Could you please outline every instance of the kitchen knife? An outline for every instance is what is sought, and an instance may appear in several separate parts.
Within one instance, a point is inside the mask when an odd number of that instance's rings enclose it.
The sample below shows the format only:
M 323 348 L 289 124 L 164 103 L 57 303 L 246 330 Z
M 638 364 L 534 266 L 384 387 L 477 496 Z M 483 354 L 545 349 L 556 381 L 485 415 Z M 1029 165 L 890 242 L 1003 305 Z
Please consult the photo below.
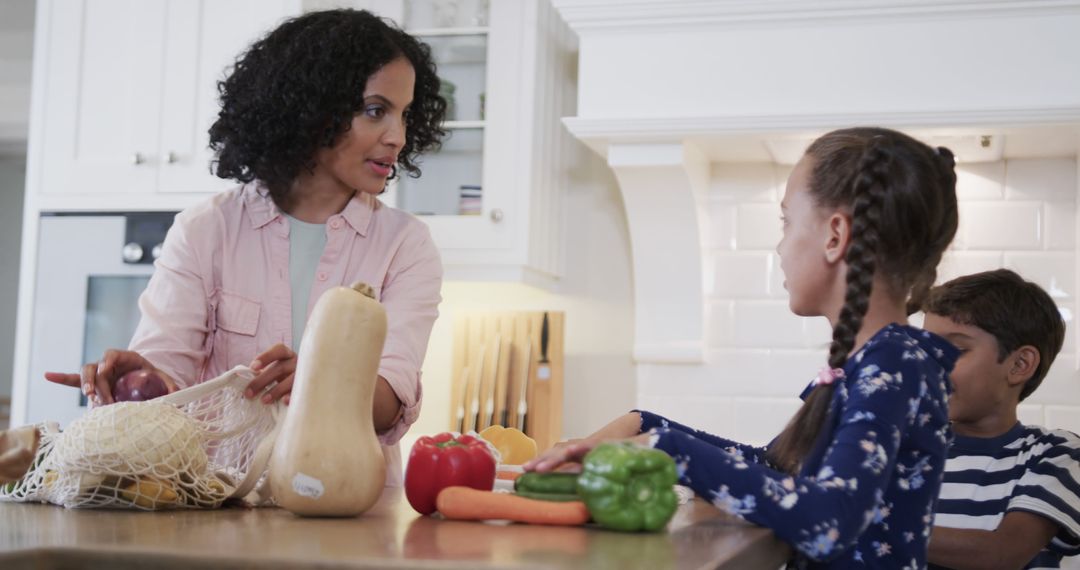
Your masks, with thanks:
M 548 313 L 544 311 L 541 329 L 540 348 L 540 357 L 538 361 L 537 374 L 537 380 L 549 380 L 551 376 L 550 362 L 548 358 L 547 353 L 549 338 L 549 324 Z
M 476 361 L 471 363 L 466 400 L 465 419 L 462 432 L 477 430 L 475 420 L 479 416 L 480 406 L 479 402 L 481 397 L 480 392 L 480 386 L 483 370 L 483 364 L 485 356 L 485 346 L 480 344 Z
M 484 381 L 482 383 L 485 392 L 483 396 L 481 409 L 477 418 L 477 431 L 490 426 L 494 421 L 494 402 L 499 364 L 499 356 L 501 352 L 501 335 L 496 335 L 492 341 L 490 360 L 487 364 Z
M 517 428 L 525 433 L 525 424 L 527 409 L 527 398 L 528 382 L 530 374 L 531 362 L 531 338 L 527 338 L 524 344 L 521 377 L 519 384 L 518 400 L 516 408 L 517 412 Z
M 455 424 L 459 433 L 465 433 L 465 412 L 467 405 L 468 384 L 469 370 L 468 366 L 464 366 L 461 371 L 460 382 L 460 396 L 458 399 L 458 403 L 455 420 Z

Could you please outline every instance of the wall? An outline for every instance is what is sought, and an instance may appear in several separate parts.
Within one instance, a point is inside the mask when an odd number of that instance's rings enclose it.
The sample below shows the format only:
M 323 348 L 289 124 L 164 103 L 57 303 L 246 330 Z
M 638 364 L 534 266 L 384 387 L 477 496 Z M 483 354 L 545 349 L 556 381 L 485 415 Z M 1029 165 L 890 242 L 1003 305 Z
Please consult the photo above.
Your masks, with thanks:
M 0 397 L 10 397 L 12 390 L 11 376 L 12 372 L 19 272 L 19 264 L 24 195 L 25 157 L 0 155 Z
M 707 364 L 699 366 L 640 365 L 638 380 L 639 404 L 704 429 L 747 442 L 764 443 L 777 433 L 800 404 L 796 396 L 825 361 L 831 331 L 825 318 L 802 318 L 790 314 L 775 248 L 780 236 L 779 205 L 789 168 L 768 164 L 715 164 L 705 205 L 709 230 L 703 241 L 708 335 Z M 958 165 L 958 195 L 960 199 L 960 229 L 939 271 L 939 279 L 1005 266 L 1040 284 L 1054 296 L 1067 320 L 1066 344 L 1041 387 L 1020 408 L 1021 421 L 1080 431 L 1080 411 L 1075 324 L 1072 317 L 1076 310 L 1076 230 L 1077 163 L 1076 159 L 1024 159 Z

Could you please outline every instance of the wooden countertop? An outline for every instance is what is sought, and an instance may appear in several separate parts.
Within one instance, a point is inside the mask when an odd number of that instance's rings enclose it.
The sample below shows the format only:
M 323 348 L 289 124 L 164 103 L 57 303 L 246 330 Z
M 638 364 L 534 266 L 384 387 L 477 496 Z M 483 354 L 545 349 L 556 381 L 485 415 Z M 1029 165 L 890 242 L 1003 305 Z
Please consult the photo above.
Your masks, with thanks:
M 165 569 L 199 567 L 226 568 L 579 568 L 583 569 L 666 568 L 778 568 L 791 551 L 768 530 L 741 522 L 698 498 L 680 507 L 665 533 L 627 534 L 586 527 L 555 527 L 451 521 L 419 516 L 408 504 L 401 489 L 388 489 L 374 508 L 361 517 L 349 519 L 302 519 L 280 509 L 225 509 L 213 511 L 169 511 L 153 513 L 124 511 L 70 510 L 51 505 L 0 503 L 0 566 L 6 570 L 63 568 L 118 569 L 152 566 Z

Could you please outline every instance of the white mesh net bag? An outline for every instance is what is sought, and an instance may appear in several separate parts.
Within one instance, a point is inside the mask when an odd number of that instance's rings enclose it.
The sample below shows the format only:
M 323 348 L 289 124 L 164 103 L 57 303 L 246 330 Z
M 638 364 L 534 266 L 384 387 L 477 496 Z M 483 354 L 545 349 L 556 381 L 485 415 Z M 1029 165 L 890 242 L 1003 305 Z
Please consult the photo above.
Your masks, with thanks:
M 61 433 L 54 422 L 40 425 L 41 442 L 31 470 L 17 482 L 0 487 L 0 501 L 44 501 L 71 508 L 128 508 L 150 510 L 173 508 L 216 508 L 229 498 L 243 498 L 252 491 L 264 473 L 277 432 L 278 419 L 282 414 L 282 404 L 265 405 L 258 399 L 245 399 L 242 392 L 256 373 L 240 365 L 220 377 L 147 402 L 122 402 L 91 409 Z

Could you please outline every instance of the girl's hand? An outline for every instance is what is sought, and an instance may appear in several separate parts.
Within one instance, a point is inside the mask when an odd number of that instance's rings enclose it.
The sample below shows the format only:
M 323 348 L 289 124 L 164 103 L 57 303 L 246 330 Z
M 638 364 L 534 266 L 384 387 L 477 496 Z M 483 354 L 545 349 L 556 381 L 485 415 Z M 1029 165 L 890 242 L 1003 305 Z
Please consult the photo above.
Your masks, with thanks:
M 570 440 L 558 443 L 522 465 L 523 471 L 549 472 L 557 469 L 561 471 L 580 471 L 580 464 L 585 455 L 601 442 L 588 438 L 577 440 Z M 566 467 L 560 469 L 565 463 Z
M 99 362 L 84 364 L 80 374 L 52 372 L 45 372 L 45 379 L 51 382 L 81 388 L 84 394 L 96 406 L 105 405 L 114 403 L 113 388 L 118 380 L 126 373 L 142 369 L 153 370 L 162 378 L 169 393 L 174 393 L 177 389 L 175 381 L 135 351 L 108 349 Z
M 523 470 L 541 472 L 557 471 L 580 472 L 583 459 L 593 448 L 602 443 L 624 441 L 644 447 L 649 447 L 651 434 L 643 433 L 629 438 L 615 438 L 603 440 L 599 440 L 592 437 L 578 440 L 570 440 L 559 443 L 522 465 Z
M 297 354 L 284 344 L 278 343 L 256 357 L 249 366 L 258 374 L 248 385 L 245 390 L 245 397 L 250 399 L 261 393 L 269 386 L 273 384 L 273 388 L 262 395 L 262 401 L 267 404 L 282 398 L 285 405 L 289 402 L 297 360 Z

